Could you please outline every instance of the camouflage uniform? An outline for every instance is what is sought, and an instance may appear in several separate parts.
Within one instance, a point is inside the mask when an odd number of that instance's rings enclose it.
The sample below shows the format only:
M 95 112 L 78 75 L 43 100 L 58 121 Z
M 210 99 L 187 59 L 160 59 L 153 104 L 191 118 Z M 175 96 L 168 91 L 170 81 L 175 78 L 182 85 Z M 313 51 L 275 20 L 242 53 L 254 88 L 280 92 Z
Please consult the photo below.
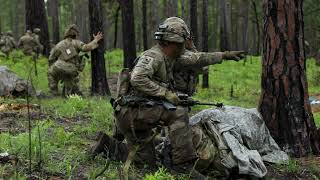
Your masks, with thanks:
M 174 73 L 176 89 L 180 92 L 192 96 L 195 92 L 198 78 L 198 74 L 202 72 L 206 66 L 222 63 L 222 59 L 238 60 L 237 57 L 241 58 L 243 52 L 239 51 L 223 52 L 216 52 L 210 53 L 202 52 L 198 52 L 190 37 L 188 37 L 187 43 L 190 43 L 186 47 L 187 50 L 185 52 L 179 59 L 176 63 L 174 69 Z M 175 17 L 169 17 L 164 23 L 177 22 L 184 23 L 185 28 L 188 29 L 187 25 L 179 18 Z
M 197 75 L 201 72 L 203 67 L 210 65 L 222 63 L 223 57 L 223 53 L 221 52 L 208 53 L 200 52 L 193 52 L 189 50 L 186 50 L 185 52 L 179 59 L 175 64 L 174 71 L 175 82 L 176 88 L 179 92 L 190 95 L 191 96 L 195 93 L 196 89 L 197 79 Z
M 23 53 L 26 55 L 32 56 L 35 48 L 38 46 L 38 42 L 32 37 L 32 35 L 31 31 L 28 30 L 25 35 L 20 38 L 18 43 L 18 47 L 22 49 Z
M 35 53 L 40 54 L 43 50 L 43 46 L 40 41 L 41 30 L 39 28 L 35 28 L 33 31 L 33 34 L 32 35 L 34 39 L 35 39 L 37 43 L 37 47 L 35 47 L 34 52 L 37 52 Z
M 66 95 L 77 93 L 81 93 L 79 89 L 78 82 L 78 76 L 81 69 L 81 64 L 79 54 L 80 51 L 88 52 L 98 47 L 98 40 L 94 39 L 91 43 L 86 44 L 78 40 L 71 37 L 72 36 L 77 37 L 78 31 L 75 24 L 67 29 L 65 35 L 65 39 L 58 43 L 52 50 L 49 57 L 49 66 L 48 75 L 49 87 L 52 94 L 57 95 L 58 93 L 58 83 L 60 80 L 64 80 L 65 94 Z
M 11 51 L 15 48 L 16 48 L 16 43 L 13 37 L 12 31 L 8 31 L 6 35 L 4 36 L 3 37 L 4 44 L 1 49 L 1 51 L 7 55 L 8 56 Z
M 116 107 L 115 115 L 117 120 L 116 125 L 120 131 L 125 137 L 131 150 L 135 147 L 139 147 L 138 151 L 135 157 L 135 161 L 141 163 L 147 163 L 151 165 L 156 165 L 154 141 L 153 137 L 154 133 L 152 129 L 158 126 L 168 126 L 169 132 L 169 136 L 172 146 L 172 152 L 171 150 L 173 164 L 178 165 L 191 162 L 197 158 L 196 152 L 192 145 L 191 132 L 188 125 L 188 109 L 178 105 L 176 110 L 172 111 L 165 109 L 162 105 L 155 103 L 148 104 L 144 103 L 138 103 L 133 105 L 127 104 L 121 104 L 121 100 Z M 171 59 L 164 54 L 159 44 L 141 54 L 139 59 L 131 74 L 131 79 L 130 83 L 133 89 L 130 93 L 129 97 L 141 97 L 150 100 L 150 102 L 156 102 L 162 99 L 167 99 L 166 94 L 170 91 L 174 90 L 173 72 L 172 72 L 175 59 Z M 186 29 L 181 28 L 181 24 L 177 23 L 161 25 L 156 33 L 156 39 L 179 43 L 184 43 L 185 39 Z

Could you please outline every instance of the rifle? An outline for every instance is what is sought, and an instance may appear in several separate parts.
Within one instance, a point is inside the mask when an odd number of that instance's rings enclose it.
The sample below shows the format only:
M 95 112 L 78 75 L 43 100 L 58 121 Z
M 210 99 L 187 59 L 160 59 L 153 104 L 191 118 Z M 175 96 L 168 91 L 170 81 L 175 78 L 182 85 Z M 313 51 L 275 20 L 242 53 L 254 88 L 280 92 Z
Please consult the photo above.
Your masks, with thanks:
M 122 96 L 120 99 L 116 100 L 112 99 L 111 102 L 112 105 L 115 110 L 117 109 L 117 105 L 124 106 L 124 105 L 133 106 L 138 106 L 143 103 L 146 107 L 152 107 L 155 105 L 161 105 L 167 110 L 171 111 L 175 111 L 177 108 L 176 106 L 169 102 L 164 100 L 152 100 L 145 98 L 140 97 Z M 187 99 L 182 99 L 181 103 L 179 103 L 179 105 L 184 106 L 206 105 L 215 106 L 220 108 L 224 106 L 223 105 L 222 103 L 218 103 L 202 102 L 189 98 Z M 186 97 L 185 96 L 184 94 L 182 98 Z
M 201 102 L 197 100 L 195 100 L 191 98 L 186 94 L 177 93 L 178 97 L 181 99 L 181 103 L 180 101 L 179 105 L 186 106 L 204 105 L 215 106 L 219 108 L 222 108 L 223 107 L 223 103 L 219 103 L 205 102 Z
M 223 107 L 223 103 L 219 103 L 203 102 L 198 101 L 196 100 L 190 99 L 188 100 L 183 100 L 179 105 L 185 106 L 189 106 L 202 105 L 215 106 L 219 108 L 222 108 Z

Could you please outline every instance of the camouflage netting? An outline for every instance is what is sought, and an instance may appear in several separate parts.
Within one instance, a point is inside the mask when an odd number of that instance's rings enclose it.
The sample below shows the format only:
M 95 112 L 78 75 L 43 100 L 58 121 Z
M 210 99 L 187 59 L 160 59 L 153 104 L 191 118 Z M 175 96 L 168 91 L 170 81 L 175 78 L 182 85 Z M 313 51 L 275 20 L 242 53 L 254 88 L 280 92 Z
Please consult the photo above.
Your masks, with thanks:
M 17 97 L 26 95 L 27 91 L 30 95 L 35 95 L 35 91 L 31 84 L 32 83 L 27 83 L 27 81 L 19 77 L 5 66 L 0 66 L 0 96 L 2 96 Z
M 261 116 L 256 109 L 246 109 L 238 107 L 228 106 L 221 108 L 204 110 L 191 117 L 190 122 L 192 126 L 200 124 L 206 126 L 205 130 L 216 143 L 220 152 L 221 162 L 227 169 L 238 167 L 240 174 L 246 174 L 257 177 L 262 177 L 266 175 L 267 171 L 263 161 L 280 164 L 287 163 L 289 158 L 287 154 L 282 151 L 271 136 Z

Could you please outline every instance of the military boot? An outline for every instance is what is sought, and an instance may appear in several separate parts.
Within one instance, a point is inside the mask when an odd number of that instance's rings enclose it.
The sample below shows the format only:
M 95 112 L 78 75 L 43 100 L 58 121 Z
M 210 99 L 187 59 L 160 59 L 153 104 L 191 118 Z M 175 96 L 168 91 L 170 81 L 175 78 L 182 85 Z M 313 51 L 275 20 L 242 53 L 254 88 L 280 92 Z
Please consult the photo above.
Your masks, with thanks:
M 109 137 L 104 133 L 103 132 L 99 132 L 98 135 L 98 141 L 90 148 L 89 153 L 90 157 L 93 159 L 99 154 L 105 151 L 105 147 L 106 147 L 108 140 L 109 142 Z
M 175 165 L 172 166 L 171 171 L 174 174 L 183 174 L 187 175 L 189 179 L 194 180 L 206 180 L 209 178 L 199 172 L 195 169 L 194 164 L 193 162 L 186 162 L 186 163 Z
M 120 161 L 124 162 L 127 158 L 129 151 L 127 145 L 127 144 L 120 142 L 113 138 L 102 132 L 99 132 L 98 138 L 99 137 L 98 141 L 92 146 L 89 152 L 89 154 L 92 159 L 96 156 L 101 153 L 105 153 L 104 154 L 107 158 L 111 158 L 111 159 Z

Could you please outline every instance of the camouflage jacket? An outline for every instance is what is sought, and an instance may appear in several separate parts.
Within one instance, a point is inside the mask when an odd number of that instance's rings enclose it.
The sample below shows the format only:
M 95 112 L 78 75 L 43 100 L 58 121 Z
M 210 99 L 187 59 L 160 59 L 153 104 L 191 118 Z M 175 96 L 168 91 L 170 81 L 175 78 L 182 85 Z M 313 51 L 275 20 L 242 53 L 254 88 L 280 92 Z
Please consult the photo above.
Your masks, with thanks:
M 177 60 L 174 66 L 174 75 L 175 87 L 177 91 L 190 95 L 193 95 L 195 91 L 197 83 L 197 77 L 199 73 L 200 72 L 201 72 L 203 67 L 205 67 L 209 65 L 217 64 L 222 62 L 222 57 L 223 57 L 221 52 L 206 53 L 204 52 L 194 52 L 187 50 L 186 50 L 184 54 Z
M 43 46 L 40 41 L 40 36 L 38 34 L 34 33 L 33 32 L 32 36 L 35 40 L 37 44 L 37 45 L 34 49 L 34 51 L 38 53 L 43 51 Z
M 137 63 L 133 69 L 131 73 L 131 78 L 130 83 L 133 88 L 133 93 L 138 96 L 150 97 L 163 98 L 167 90 L 173 88 L 173 75 L 172 71 L 175 60 L 168 58 L 161 50 L 159 44 L 150 49 L 142 53 L 142 54 L 139 58 Z
M 87 44 L 84 43 L 79 40 L 75 39 L 68 38 L 61 41 L 51 50 L 49 58 L 49 66 L 59 60 L 62 61 L 66 62 L 71 63 L 77 66 L 80 64 L 79 52 L 81 51 L 86 52 L 90 51 L 98 47 L 98 41 L 94 40 Z
M 3 52 L 8 52 L 15 48 L 16 48 L 16 43 L 13 37 L 9 36 L 4 36 L 3 38 L 4 44 L 1 49 Z
M 32 36 L 28 35 L 25 35 L 23 36 L 19 39 L 18 46 L 20 48 L 23 50 L 24 54 L 28 55 L 32 55 L 33 52 L 35 47 L 37 47 L 38 43 L 37 42 Z

